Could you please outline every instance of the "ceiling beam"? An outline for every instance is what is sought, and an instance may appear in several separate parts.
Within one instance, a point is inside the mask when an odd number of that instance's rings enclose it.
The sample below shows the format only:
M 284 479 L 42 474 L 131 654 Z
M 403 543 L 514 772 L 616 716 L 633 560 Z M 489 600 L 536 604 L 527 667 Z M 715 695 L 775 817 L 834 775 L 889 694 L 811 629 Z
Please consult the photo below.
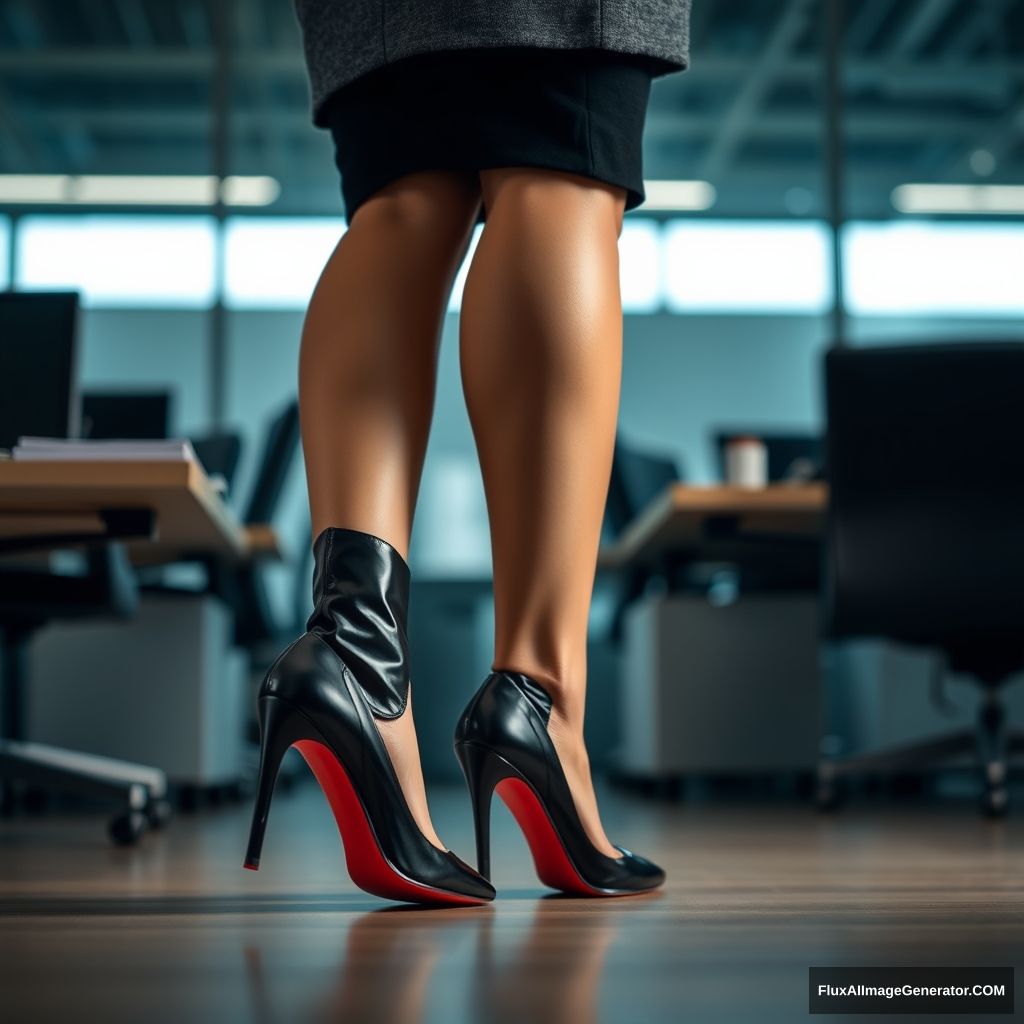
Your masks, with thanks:
M 194 135 L 198 141 L 209 131 L 209 113 L 201 107 L 133 110 L 98 107 L 49 107 L 32 114 L 41 129 L 60 131 L 83 128 L 108 134 L 119 133 L 143 137 Z M 852 113 L 847 117 L 851 139 L 927 141 L 937 137 L 976 136 L 980 127 L 985 135 L 996 133 L 1004 122 L 996 117 L 980 124 L 976 116 L 953 116 L 937 112 L 898 117 L 883 113 Z M 816 139 L 821 135 L 820 112 L 812 109 L 808 111 L 764 113 L 751 122 L 746 133 L 750 138 L 778 138 L 781 144 L 790 139 Z M 646 138 L 654 142 L 695 136 L 705 140 L 718 132 L 720 120 L 713 115 L 655 110 L 648 115 Z M 313 131 L 305 111 L 247 107 L 235 109 L 232 128 L 250 133 L 265 123 L 276 131 L 306 134 L 319 139 L 323 133 Z
M 10 0 L 0 8 L 0 14 L 4 19 L 12 35 L 19 45 L 27 49 L 42 47 L 45 43 L 45 37 L 35 11 L 22 0 Z
M 1000 118 L 991 120 L 977 130 L 960 155 L 950 164 L 945 173 L 944 180 L 951 182 L 976 181 L 977 177 L 970 167 L 971 155 L 978 150 L 984 150 L 990 153 L 995 161 L 995 172 L 1002 171 L 1005 175 L 1005 169 L 999 166 L 1018 144 L 1024 141 L 1024 94 Z
M 210 47 L 211 41 L 210 25 L 206 9 L 200 0 L 179 0 L 178 7 L 185 39 L 191 49 L 200 50 Z
M 741 84 L 726 114 L 719 122 L 715 137 L 703 161 L 700 177 L 713 182 L 721 173 L 741 144 L 748 127 L 759 111 L 777 77 L 778 68 L 785 60 L 807 26 L 809 0 L 789 0 L 782 12 L 765 44 L 740 80 Z
M 964 57 L 972 55 L 986 38 L 1002 41 L 1008 32 L 1002 21 L 1006 14 L 1007 7 L 1017 0 L 979 0 L 971 6 L 970 16 L 960 28 L 954 37 L 948 41 L 944 53 L 945 57 Z
M 209 75 L 213 57 L 208 51 L 187 49 L 131 50 L 123 48 L 47 48 L 28 51 L 0 51 L 0 74 L 43 78 L 58 74 L 100 78 L 145 77 L 149 78 L 203 76 Z M 959 89 L 970 92 L 972 83 L 983 83 L 975 88 L 988 90 L 990 80 L 1024 81 L 1024 62 L 1003 58 L 949 61 L 946 57 L 921 60 L 878 60 L 859 58 L 847 60 L 843 73 L 850 82 L 900 82 L 910 86 L 940 86 L 944 79 L 954 82 Z M 738 79 L 751 69 L 747 58 L 705 55 L 684 74 L 655 82 L 656 90 L 666 86 L 683 89 L 700 80 Z M 291 75 L 305 79 L 305 65 L 301 52 L 268 49 L 237 54 L 236 72 L 248 75 Z M 774 72 L 779 80 L 814 80 L 820 73 L 820 62 L 812 57 L 790 57 Z
M 133 48 L 152 48 L 155 41 L 152 26 L 149 21 L 144 5 L 135 0 L 114 0 L 114 8 L 121 23 L 124 31 Z
M 901 27 L 889 51 L 890 56 L 901 57 L 912 56 L 925 46 L 956 5 L 959 0 L 919 0 Z
M 855 14 L 846 30 L 845 51 L 851 54 L 860 54 L 867 50 L 878 31 L 893 8 L 892 0 L 863 0 L 857 5 Z
M 21 115 L 15 108 L 6 89 L 0 84 L 0 130 L 5 138 L 2 164 L 10 170 L 36 172 L 45 165 L 35 134 L 27 129 Z

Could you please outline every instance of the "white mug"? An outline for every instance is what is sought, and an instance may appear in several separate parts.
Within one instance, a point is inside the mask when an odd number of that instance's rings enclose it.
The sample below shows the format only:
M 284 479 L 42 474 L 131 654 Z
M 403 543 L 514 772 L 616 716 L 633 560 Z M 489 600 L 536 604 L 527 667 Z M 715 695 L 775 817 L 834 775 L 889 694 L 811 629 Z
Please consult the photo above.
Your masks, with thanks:
M 727 442 L 725 450 L 725 469 L 726 483 L 732 486 L 751 488 L 763 488 L 768 484 L 767 448 L 760 439 L 750 436 L 733 437 Z

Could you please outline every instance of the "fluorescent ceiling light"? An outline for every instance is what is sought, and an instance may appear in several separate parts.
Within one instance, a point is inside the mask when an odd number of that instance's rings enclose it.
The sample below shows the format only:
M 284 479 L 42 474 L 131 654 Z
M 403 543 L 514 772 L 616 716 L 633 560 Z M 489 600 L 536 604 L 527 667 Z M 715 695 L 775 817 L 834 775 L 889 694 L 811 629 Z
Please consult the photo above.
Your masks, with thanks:
M 977 184 L 904 184 L 894 189 L 891 196 L 893 206 L 900 212 L 913 214 L 934 213 L 979 214 L 1024 214 L 1024 186 Z
M 270 205 L 279 197 L 281 189 L 277 180 L 268 176 L 227 176 L 222 183 L 221 194 L 224 203 L 229 206 L 249 206 L 256 207 Z
M 65 175 L 0 175 L 0 202 L 17 203 L 45 203 L 64 202 L 69 188 L 70 178 Z
M 717 197 L 716 189 L 708 182 L 699 180 L 645 180 L 644 185 L 646 200 L 642 207 L 646 211 L 683 211 L 706 210 L 713 206 Z
M 218 196 L 218 179 L 211 175 L 0 175 L 0 203 L 21 204 L 166 206 L 213 206 Z M 220 196 L 227 206 L 265 206 L 274 202 L 280 193 L 279 183 L 273 178 L 264 176 L 228 176 L 220 184 Z

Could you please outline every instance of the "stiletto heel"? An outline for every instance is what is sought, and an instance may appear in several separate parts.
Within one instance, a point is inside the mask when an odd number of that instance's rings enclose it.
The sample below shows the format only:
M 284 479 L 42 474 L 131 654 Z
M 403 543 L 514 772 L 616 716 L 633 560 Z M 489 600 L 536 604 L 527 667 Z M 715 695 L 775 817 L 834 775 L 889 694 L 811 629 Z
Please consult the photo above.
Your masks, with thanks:
M 497 784 L 514 771 L 509 764 L 486 747 L 473 743 L 456 744 L 455 750 L 469 789 L 475 832 L 478 871 L 484 877 L 490 879 L 490 811 L 493 792 Z
M 397 900 L 455 905 L 476 905 L 493 899 L 495 893 L 488 881 L 451 851 L 431 844 L 414 820 L 375 720 L 398 718 L 406 707 L 409 689 L 406 626 L 410 571 L 398 551 L 381 539 L 359 531 L 331 527 L 320 533 L 314 545 L 314 609 L 304 634 L 284 651 L 267 672 L 258 699 L 262 754 L 245 868 L 257 869 L 278 770 L 285 752 L 294 744 L 322 787 L 337 822 L 351 879 L 367 892 Z
M 283 701 L 273 697 L 265 697 L 258 702 L 258 714 L 261 742 L 261 750 L 256 799 L 244 867 L 250 870 L 259 870 L 261 851 L 271 802 L 280 765 L 286 752 L 292 744 L 312 736 L 309 724 L 301 715 Z
M 609 857 L 593 846 L 580 820 L 560 760 L 546 729 L 552 706 L 550 697 L 540 684 L 520 672 L 496 671 L 489 675 L 460 718 L 455 733 L 455 751 L 465 774 L 473 808 L 480 873 L 490 875 L 489 822 L 492 793 L 496 792 L 514 816 L 527 840 L 539 879 L 553 888 L 586 896 L 622 896 L 646 891 L 663 884 L 664 871 L 652 862 L 616 845 L 620 857 Z

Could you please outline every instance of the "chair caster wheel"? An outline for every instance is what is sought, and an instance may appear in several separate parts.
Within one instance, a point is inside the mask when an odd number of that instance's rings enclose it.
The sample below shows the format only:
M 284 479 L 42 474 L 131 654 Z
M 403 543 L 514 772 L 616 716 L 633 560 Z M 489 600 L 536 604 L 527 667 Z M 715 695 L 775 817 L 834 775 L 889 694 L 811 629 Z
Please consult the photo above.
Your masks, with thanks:
M 986 791 L 983 801 L 983 812 L 990 818 L 1001 818 L 1007 814 L 1009 806 L 1009 793 L 1005 786 L 991 787 Z
M 838 810 L 841 806 L 842 800 L 838 792 L 833 789 L 823 790 L 818 790 L 815 801 L 818 811 L 823 812 L 829 812 Z
M 31 814 L 37 814 L 45 811 L 49 802 L 49 793 L 40 787 L 29 786 L 25 789 L 22 796 L 22 802 L 26 811 Z
M 146 814 L 140 811 L 131 810 L 123 813 L 113 818 L 108 825 L 108 835 L 112 842 L 119 846 L 128 846 L 136 843 L 146 830 L 148 822 Z
M 817 780 L 815 795 L 815 803 L 818 810 L 824 812 L 837 810 L 842 805 L 844 793 L 840 781 L 828 775 L 820 774 Z
M 166 826 L 173 816 L 173 810 L 171 804 L 166 800 L 160 799 L 151 802 L 146 809 L 146 816 L 149 827 L 156 830 L 160 830 Z
M 179 812 L 186 814 L 194 813 L 199 809 L 201 801 L 201 793 L 199 787 L 191 784 L 185 784 L 178 787 L 176 796 L 177 808 Z

